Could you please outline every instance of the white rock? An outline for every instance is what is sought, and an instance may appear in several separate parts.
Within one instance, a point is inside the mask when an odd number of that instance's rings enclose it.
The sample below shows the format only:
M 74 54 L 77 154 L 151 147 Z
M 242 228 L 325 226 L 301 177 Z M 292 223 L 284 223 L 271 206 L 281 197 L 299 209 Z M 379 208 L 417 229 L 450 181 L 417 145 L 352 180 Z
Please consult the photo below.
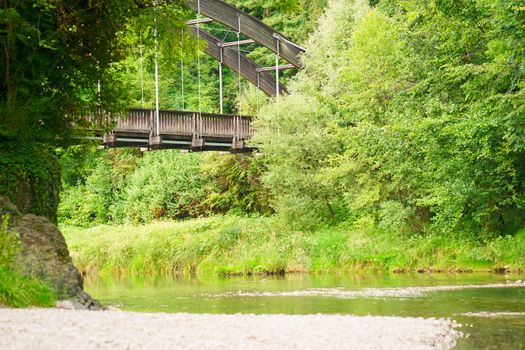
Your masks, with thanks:
M 74 305 L 71 301 L 67 300 L 63 300 L 61 301 L 57 301 L 54 303 L 54 307 L 60 309 L 71 310 L 75 310 L 75 306 Z

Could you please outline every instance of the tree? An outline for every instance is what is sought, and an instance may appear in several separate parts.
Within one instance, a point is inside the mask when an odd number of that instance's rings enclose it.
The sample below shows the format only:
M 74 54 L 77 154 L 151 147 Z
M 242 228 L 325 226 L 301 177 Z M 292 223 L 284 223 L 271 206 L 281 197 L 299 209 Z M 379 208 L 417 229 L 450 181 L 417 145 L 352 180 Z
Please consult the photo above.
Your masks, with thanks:
M 421 2 L 381 0 L 372 9 L 366 0 L 341 0 L 332 2 L 319 27 L 307 44 L 305 68 L 290 96 L 263 112 L 261 129 L 277 125 L 281 127 L 280 137 L 261 133 L 263 149 L 270 157 L 268 177 L 289 185 L 284 194 L 291 194 L 297 203 L 306 203 L 305 194 L 310 193 L 303 186 L 312 179 L 311 169 L 333 203 L 344 200 L 351 220 L 357 217 L 370 217 L 379 224 L 399 232 L 472 233 L 476 235 L 511 233 L 524 225 L 524 133 L 525 103 L 523 98 L 525 85 L 524 62 L 525 9 L 520 1 L 457 1 L 437 0 Z M 330 149 L 317 153 L 323 139 L 308 138 L 308 158 L 295 159 L 286 152 L 297 141 L 315 132 L 330 136 L 333 143 Z M 309 111 L 307 116 L 319 115 L 304 124 L 304 114 L 297 110 L 298 98 L 302 109 L 317 105 L 322 115 Z M 295 202 L 287 198 L 278 207 L 289 208 L 286 203 Z M 277 109 L 289 117 L 285 124 Z M 316 166 L 305 167 L 305 159 Z M 326 217 L 319 208 L 313 212 Z
M 56 0 L 21 1 L 5 0 L 0 11 L 0 44 L 2 48 L 0 58 L 0 137 L 53 143 L 62 142 L 71 131 L 73 117 L 82 115 L 86 108 L 103 107 L 109 110 L 117 110 L 125 106 L 128 96 L 111 69 L 127 55 L 126 30 L 137 29 L 137 23 L 145 21 L 151 29 L 152 4 L 131 0 L 100 0 L 87 3 Z M 168 16 L 171 25 L 180 26 L 183 18 L 180 1 L 168 5 L 159 5 L 159 21 L 159 27 L 166 32 Z

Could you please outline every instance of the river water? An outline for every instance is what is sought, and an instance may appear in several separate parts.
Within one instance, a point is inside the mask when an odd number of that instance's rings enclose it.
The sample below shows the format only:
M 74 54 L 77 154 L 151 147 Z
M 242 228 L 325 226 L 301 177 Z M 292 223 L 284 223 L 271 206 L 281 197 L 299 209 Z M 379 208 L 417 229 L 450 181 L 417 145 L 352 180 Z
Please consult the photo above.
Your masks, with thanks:
M 451 318 L 462 324 L 461 331 L 465 334 L 458 343 L 456 349 L 525 349 L 525 284 L 515 284 L 515 280 L 524 280 L 525 276 L 509 275 L 478 275 L 454 274 L 416 275 L 301 275 L 274 277 L 194 278 L 148 278 L 118 279 L 107 277 L 86 280 L 86 290 L 106 305 L 112 305 L 125 310 L 144 312 L 232 313 L 335 314 L 393 316 L 430 317 Z

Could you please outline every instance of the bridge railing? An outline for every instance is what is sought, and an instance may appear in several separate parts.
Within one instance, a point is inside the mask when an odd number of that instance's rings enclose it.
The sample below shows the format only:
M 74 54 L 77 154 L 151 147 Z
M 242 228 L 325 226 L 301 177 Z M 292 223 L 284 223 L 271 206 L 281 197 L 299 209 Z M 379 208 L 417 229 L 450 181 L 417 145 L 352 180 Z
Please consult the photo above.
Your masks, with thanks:
M 161 134 L 187 135 L 189 136 L 194 135 L 195 131 L 195 117 L 193 112 L 183 112 L 175 111 L 163 110 L 159 112 L 160 129 Z M 156 131 L 156 124 L 155 111 L 151 110 L 152 125 L 152 129 Z
M 125 118 L 116 118 L 115 130 L 121 131 L 138 132 L 143 132 L 147 133 L 151 131 L 151 128 L 153 117 L 152 111 L 148 110 L 128 110 L 127 114 Z
M 233 143 L 250 139 L 253 135 L 252 118 L 247 116 L 215 114 L 184 111 L 185 112 L 170 110 L 161 110 L 159 114 L 159 132 L 161 137 L 174 136 L 179 136 L 189 138 L 193 140 L 211 139 L 231 139 Z M 107 131 L 111 133 L 133 133 L 146 134 L 150 137 L 157 136 L 157 120 L 154 109 L 129 109 L 124 118 L 119 115 L 108 114 L 103 111 L 97 111 L 88 117 L 88 121 L 92 124 L 95 129 Z
M 250 139 L 253 135 L 253 131 L 250 117 L 234 115 L 221 115 L 202 113 L 200 115 L 201 124 L 200 127 L 200 136 L 217 137 L 232 137 L 234 136 L 239 139 Z

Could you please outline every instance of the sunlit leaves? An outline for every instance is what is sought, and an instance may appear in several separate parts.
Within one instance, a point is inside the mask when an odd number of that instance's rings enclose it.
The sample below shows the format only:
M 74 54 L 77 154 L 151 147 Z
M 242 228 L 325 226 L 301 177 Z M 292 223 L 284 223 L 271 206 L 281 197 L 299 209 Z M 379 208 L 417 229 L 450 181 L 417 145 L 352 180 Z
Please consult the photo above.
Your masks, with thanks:
M 378 222 L 397 231 L 436 232 L 511 233 L 524 224 L 524 133 L 525 107 L 524 92 L 524 17 L 518 1 L 465 0 L 461 1 L 438 0 L 425 2 L 381 0 L 373 10 L 358 1 L 342 0 L 333 2 L 310 41 L 305 59 L 306 69 L 294 89 L 296 96 L 308 101 L 312 98 L 322 106 L 323 117 L 311 119 L 307 127 L 298 134 L 288 134 L 282 139 L 273 138 L 273 144 L 268 149 L 271 157 L 278 150 L 287 156 L 273 160 L 290 168 L 286 172 L 270 163 L 270 177 L 279 178 L 279 171 L 294 181 L 284 180 L 291 185 L 281 192 L 291 195 L 297 190 L 296 201 L 304 201 L 304 193 L 316 193 L 302 184 L 312 175 L 301 172 L 305 159 L 315 164 L 316 181 L 332 184 L 327 193 L 332 202 L 342 199 L 354 217 L 372 217 Z M 296 139 L 322 132 L 332 135 L 332 148 L 320 153 L 311 152 L 300 161 L 288 153 L 286 147 L 292 147 Z M 281 120 L 274 112 L 263 111 L 266 125 Z M 286 122 L 302 124 L 303 114 L 296 113 Z M 293 98 L 288 98 L 281 109 L 296 110 Z

